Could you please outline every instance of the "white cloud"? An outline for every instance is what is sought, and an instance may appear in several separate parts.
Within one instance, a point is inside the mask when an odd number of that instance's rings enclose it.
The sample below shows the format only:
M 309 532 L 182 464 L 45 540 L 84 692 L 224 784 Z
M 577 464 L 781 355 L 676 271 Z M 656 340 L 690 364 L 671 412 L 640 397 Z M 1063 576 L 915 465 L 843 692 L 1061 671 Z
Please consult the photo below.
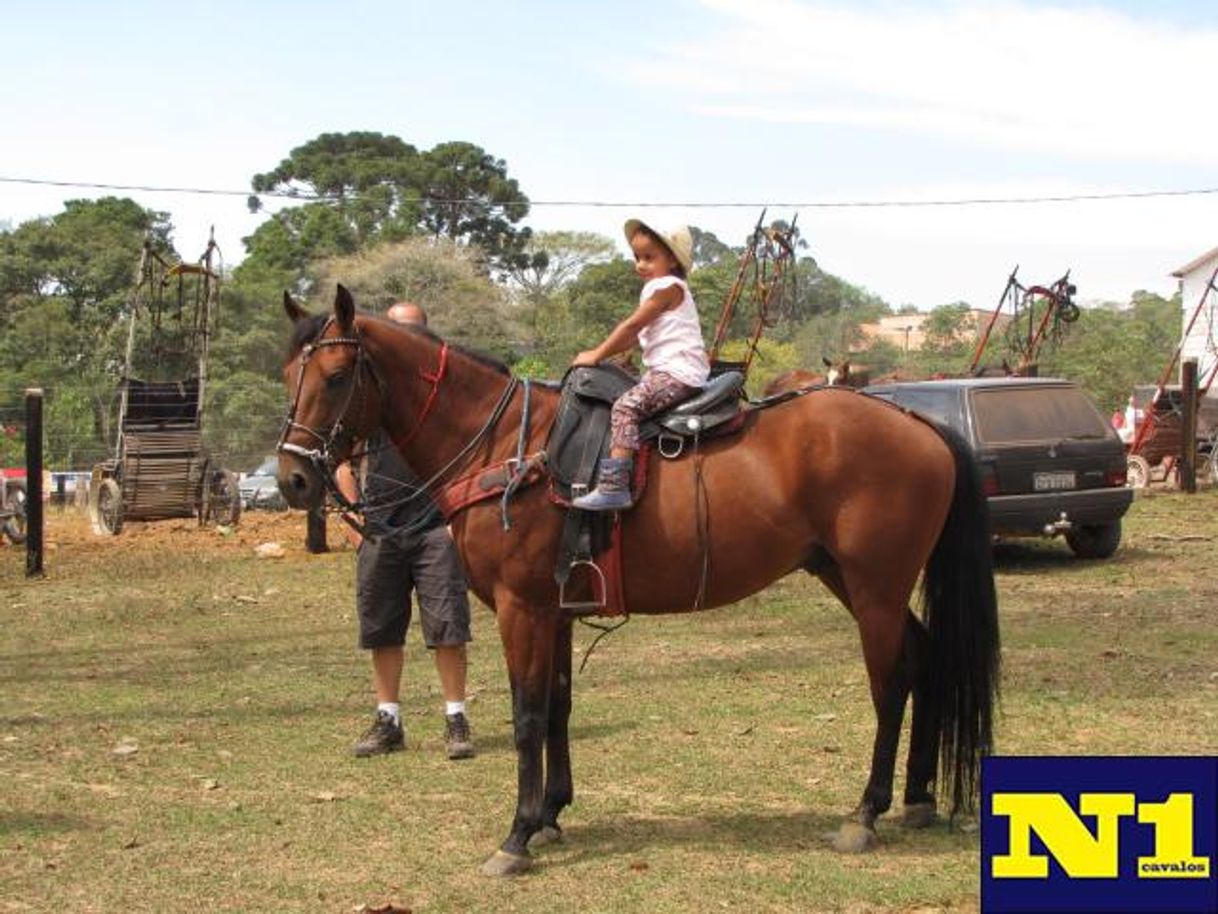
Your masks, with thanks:
M 627 66 L 631 77 L 680 91 L 691 110 L 720 117 L 773 122 L 863 125 L 961 139 L 1008 148 L 1114 160 L 1212 164 L 1218 123 L 1207 115 L 1214 59 L 1218 59 L 1218 30 L 1183 28 L 1097 8 L 1063 9 L 1012 2 L 880 7 L 792 0 L 703 0 L 703 6 L 717 15 L 700 36 L 664 43 L 648 59 Z

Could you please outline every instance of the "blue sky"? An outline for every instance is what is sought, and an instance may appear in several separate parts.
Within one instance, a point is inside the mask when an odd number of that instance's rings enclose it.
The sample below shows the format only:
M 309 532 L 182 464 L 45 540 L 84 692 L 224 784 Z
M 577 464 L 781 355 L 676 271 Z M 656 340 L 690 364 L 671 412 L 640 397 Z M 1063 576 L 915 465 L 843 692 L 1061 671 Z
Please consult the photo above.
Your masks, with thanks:
M 299 145 L 324 131 L 377 130 L 424 148 L 449 139 L 472 141 L 503 160 L 536 204 L 527 222 L 536 229 L 579 228 L 612 235 L 633 209 L 540 205 L 557 201 L 773 204 L 770 214 L 798 219 L 821 266 L 887 298 L 924 307 L 961 299 L 992 308 L 1013 265 L 1027 284 L 1049 282 L 1070 267 L 1082 299 L 1123 299 L 1136 288 L 1172 292 L 1171 270 L 1218 244 L 1218 195 L 1062 204 L 926 208 L 792 208 L 794 203 L 1061 195 L 1218 187 L 1218 127 L 1212 115 L 1213 60 L 1218 60 L 1218 4 L 1195 2 L 848 3 L 783 0 L 678 0 L 610 3 L 219 2 L 172 9 L 164 3 L 71 3 L 46 0 L 4 13 L 4 80 L 0 88 L 0 176 L 124 184 L 242 189 Z M 129 192 L 142 204 L 171 212 L 184 254 L 201 252 L 211 223 L 230 262 L 241 257 L 240 239 L 257 225 L 241 198 Z M 756 221 L 758 206 L 657 207 L 646 212 L 657 223 L 691 222 L 738 243 Z M 65 199 L 98 192 L 0 184 L 0 221 L 59 212 Z

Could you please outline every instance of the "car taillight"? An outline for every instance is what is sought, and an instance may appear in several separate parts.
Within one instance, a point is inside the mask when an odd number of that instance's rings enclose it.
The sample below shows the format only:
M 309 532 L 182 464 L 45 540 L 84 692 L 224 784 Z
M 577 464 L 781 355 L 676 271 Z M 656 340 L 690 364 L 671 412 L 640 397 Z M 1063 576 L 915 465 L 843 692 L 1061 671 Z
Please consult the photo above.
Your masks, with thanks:
M 1000 494 L 1000 488 L 995 467 L 991 465 L 984 465 L 981 469 L 982 493 L 987 497 L 991 497 Z
M 1105 485 L 1112 487 L 1124 487 L 1127 483 L 1127 467 L 1123 465 L 1118 468 L 1110 469 L 1105 472 Z

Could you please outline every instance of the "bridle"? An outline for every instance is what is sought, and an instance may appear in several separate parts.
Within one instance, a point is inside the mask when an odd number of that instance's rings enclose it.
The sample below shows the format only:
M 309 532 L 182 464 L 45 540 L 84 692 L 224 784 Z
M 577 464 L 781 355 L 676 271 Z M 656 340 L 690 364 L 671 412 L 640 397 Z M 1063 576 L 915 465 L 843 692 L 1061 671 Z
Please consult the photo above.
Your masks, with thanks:
M 336 318 L 329 316 L 314 342 L 303 345 L 300 352 L 296 387 L 276 450 L 302 458 L 310 464 L 331 496 L 342 510 L 345 521 L 367 537 L 366 530 L 349 515 L 364 511 L 369 505 L 364 501 L 352 502 L 339 489 L 334 474 L 340 462 L 335 457 L 335 446 L 344 433 L 343 420 L 350 408 L 365 372 L 371 375 L 380 388 L 381 382 L 368 358 L 357 327 L 353 326 L 351 335 L 324 338 L 325 333 Z M 355 365 L 338 418 L 327 428 L 314 428 L 295 421 L 302 392 L 307 361 L 319 350 L 330 346 L 353 346 L 356 351 Z M 405 503 L 430 492 L 435 484 L 463 467 L 477 447 L 495 427 L 522 382 L 513 375 L 497 400 L 486 422 L 452 459 L 418 487 L 414 493 L 394 502 L 374 506 L 380 508 Z M 432 372 L 419 368 L 419 375 L 432 385 L 413 427 L 404 437 L 394 440 L 393 446 L 401 449 L 417 435 L 433 409 L 442 383 L 447 376 L 449 344 L 442 341 L 436 370 Z M 317 441 L 320 447 L 308 448 L 285 440 L 292 431 L 301 431 Z M 366 400 L 360 396 L 361 419 L 366 408 Z M 525 410 L 527 415 L 528 401 L 526 384 Z
M 343 422 L 358 391 L 362 394 L 361 378 L 369 367 L 358 331 L 353 325 L 352 334 L 325 338 L 324 335 L 336 318 L 329 316 L 316 339 L 302 346 L 299 358 L 296 387 L 276 448 L 277 453 L 288 453 L 306 460 L 322 480 L 328 492 L 346 512 L 358 511 L 362 506 L 349 500 L 338 487 L 333 475 L 339 463 L 335 458 L 335 447 L 345 431 Z M 338 417 L 328 428 L 316 428 L 296 422 L 296 415 L 303 389 L 306 367 L 312 356 L 319 351 L 333 346 L 350 346 L 355 348 L 356 354 L 355 364 Z M 303 432 L 318 443 L 318 447 L 309 448 L 286 440 L 293 431 Z M 361 417 L 366 408 L 366 399 L 361 395 L 360 402 Z

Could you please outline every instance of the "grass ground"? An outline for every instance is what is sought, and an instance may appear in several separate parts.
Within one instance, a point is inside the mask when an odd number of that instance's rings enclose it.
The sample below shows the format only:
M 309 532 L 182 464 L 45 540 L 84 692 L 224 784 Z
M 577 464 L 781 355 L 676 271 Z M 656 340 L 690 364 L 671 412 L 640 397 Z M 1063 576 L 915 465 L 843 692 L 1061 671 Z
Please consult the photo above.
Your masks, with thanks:
M 51 513 L 46 579 L 26 582 L 18 550 L 0 550 L 0 910 L 160 911 L 195 905 L 213 911 L 351 911 L 392 901 L 414 911 L 971 911 L 977 908 L 978 844 L 975 830 L 941 825 L 915 834 L 882 820 L 882 848 L 863 857 L 838 857 L 823 841 L 861 792 L 874 727 L 857 640 L 844 612 L 813 581 L 795 575 L 745 603 L 693 617 L 637 618 L 599 646 L 575 684 L 573 740 L 577 801 L 564 817 L 568 840 L 542 853 L 534 873 L 514 881 L 487 881 L 477 867 L 505 836 L 513 813 L 515 770 L 506 679 L 491 614 L 478 608 L 471 657 L 471 714 L 480 756 L 454 764 L 443 756 L 441 703 L 430 662 L 412 632 L 406 675 L 407 752 L 358 761 L 347 750 L 370 719 L 367 660 L 354 646 L 351 551 L 307 556 L 299 516 L 249 515 L 233 536 L 174 522 L 133 526 L 116 539 L 94 539 L 79 518 Z M 998 747 L 1006 754 L 1211 754 L 1218 751 L 1218 490 L 1195 495 L 1141 494 L 1127 519 L 1123 549 L 1109 562 L 1079 562 L 1058 542 L 999 547 L 997 567 L 1006 667 Z M 286 545 L 282 559 L 258 559 L 252 547 L 272 538 Z M 577 628 L 577 664 L 596 633 Z

